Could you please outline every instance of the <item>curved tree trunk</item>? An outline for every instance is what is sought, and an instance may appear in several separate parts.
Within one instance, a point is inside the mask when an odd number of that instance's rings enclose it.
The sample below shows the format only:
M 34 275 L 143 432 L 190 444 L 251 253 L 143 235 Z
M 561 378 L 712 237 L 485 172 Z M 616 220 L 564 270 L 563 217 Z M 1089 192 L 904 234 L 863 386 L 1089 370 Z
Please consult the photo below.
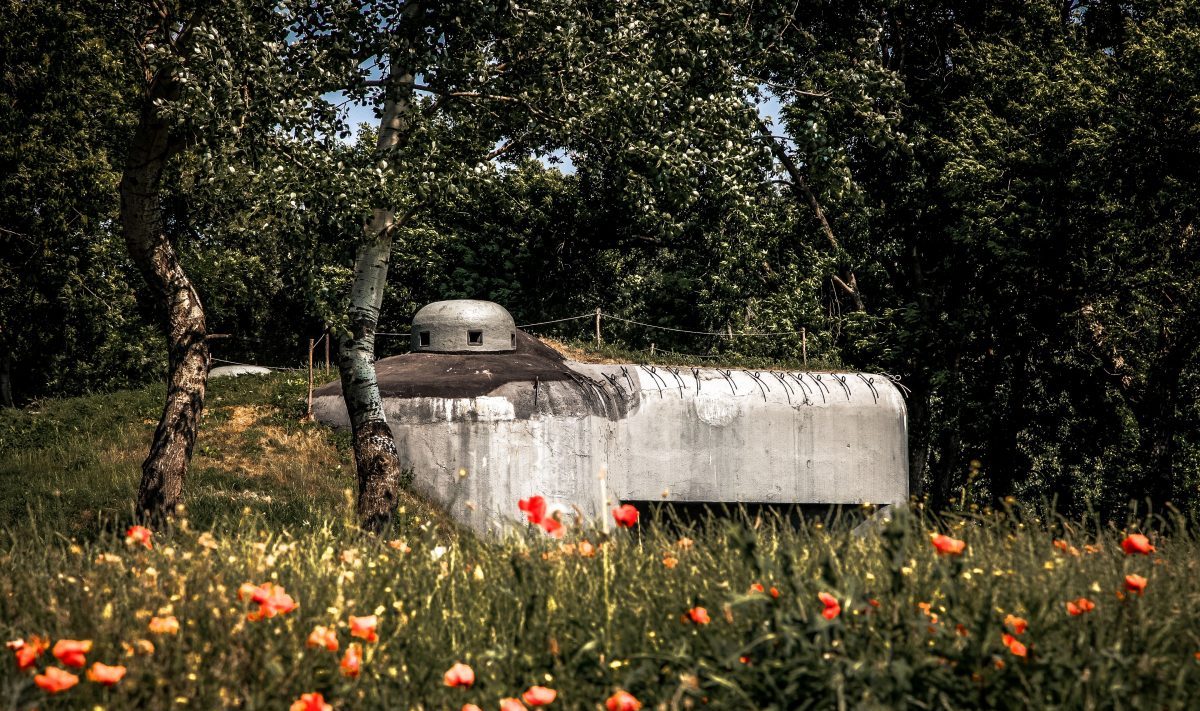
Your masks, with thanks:
M 394 439 L 385 417 L 374 365 L 374 338 L 383 299 L 396 219 L 394 211 L 384 208 L 374 209 L 372 218 L 365 228 L 366 239 L 356 256 L 349 314 L 350 333 L 340 338 L 338 361 L 343 394 L 352 427 L 358 486 L 357 506 L 360 523 L 363 528 L 374 533 L 382 533 L 389 527 L 398 505 L 401 479 L 401 466 Z M 412 82 L 411 76 L 394 71 L 390 81 L 377 142 L 377 153 L 385 156 L 399 145 L 402 134 L 407 128 L 411 103 L 402 93 Z
M 153 519 L 172 514 L 179 503 L 203 408 L 209 360 L 205 316 L 201 303 L 164 229 L 160 196 L 161 176 L 172 145 L 167 124 L 158 116 L 153 101 L 167 94 L 170 77 L 158 76 L 151 84 L 134 138 L 131 143 L 120 183 L 120 221 L 127 249 L 165 313 L 169 355 L 169 370 L 166 402 L 147 458 L 144 462 L 137 501 L 137 514 Z

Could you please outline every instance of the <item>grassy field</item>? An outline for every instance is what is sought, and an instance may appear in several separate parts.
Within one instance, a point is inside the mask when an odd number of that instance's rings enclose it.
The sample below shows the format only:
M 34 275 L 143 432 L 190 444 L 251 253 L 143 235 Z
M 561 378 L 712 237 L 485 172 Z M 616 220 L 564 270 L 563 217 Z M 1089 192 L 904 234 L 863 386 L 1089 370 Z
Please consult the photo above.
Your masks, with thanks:
M 70 667 L 47 650 L 19 671 L 20 650 L 7 651 L 0 667 L 0 708 L 288 709 L 304 693 L 319 692 L 334 709 L 459 709 L 469 703 L 489 710 L 537 685 L 556 690 L 550 709 L 600 709 L 620 690 L 654 708 L 1193 708 L 1200 693 L 1200 551 L 1190 522 L 1158 517 L 1124 527 L 1037 518 L 1017 512 L 933 516 L 916 508 L 864 537 L 850 533 L 851 517 L 791 523 L 768 516 L 716 516 L 686 522 L 651 518 L 612 535 L 576 529 L 557 542 L 535 530 L 502 542 L 481 541 L 457 531 L 420 500 L 407 499 L 395 530 L 380 541 L 361 537 L 349 521 L 353 466 L 346 438 L 302 421 L 304 381 L 295 375 L 214 381 L 187 491 L 189 508 L 170 530 L 153 531 L 149 547 L 125 536 L 139 467 L 160 406 L 160 389 L 46 402 L 22 411 L 0 412 L 0 635 L 35 650 L 35 639 L 91 641 L 84 668 Z M 74 687 L 51 695 L 34 681 L 52 665 L 81 678 Z M 126 675 L 110 687 L 85 678 L 93 662 L 124 666 Z M 1122 551 L 1121 541 L 1133 530 L 1144 530 L 1157 550 L 1146 555 Z M 448 687 L 443 676 L 457 662 L 472 668 L 474 685 Z M 376 616 L 376 640 L 351 636 L 350 617 Z M 939 553 L 930 537 L 937 532 L 965 542 L 961 553 Z M 338 650 L 305 645 L 317 626 L 333 631 Z M 362 646 L 361 670 L 349 677 L 342 667 L 352 643 Z M 1128 589 L 1127 575 L 1146 578 L 1141 594 Z

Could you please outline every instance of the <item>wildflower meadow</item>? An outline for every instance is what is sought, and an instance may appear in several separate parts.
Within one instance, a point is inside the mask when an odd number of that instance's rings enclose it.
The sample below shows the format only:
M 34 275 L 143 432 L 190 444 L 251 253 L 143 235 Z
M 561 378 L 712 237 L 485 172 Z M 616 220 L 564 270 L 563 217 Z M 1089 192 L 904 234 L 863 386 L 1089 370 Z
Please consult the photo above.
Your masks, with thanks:
M 524 709 L 1062 708 L 1189 708 L 1200 690 L 1200 592 L 1195 584 L 1200 553 L 1192 522 L 1177 514 L 1143 515 L 1123 526 L 1042 516 L 1018 508 L 935 515 L 918 504 L 868 524 L 859 510 L 804 517 L 736 509 L 683 518 L 669 510 L 616 507 L 604 525 L 581 527 L 562 520 L 537 495 L 512 503 L 512 515 L 528 527 L 501 541 L 480 540 L 455 529 L 415 497 L 404 504 L 398 524 L 386 537 L 365 536 L 354 527 L 345 493 L 294 463 L 282 464 L 261 430 L 284 427 L 269 437 L 317 437 L 308 447 L 338 462 L 337 436 L 293 421 L 295 383 L 279 376 L 264 385 L 220 385 L 209 437 L 226 437 L 222 408 L 261 407 L 259 424 L 242 431 L 260 445 L 235 466 L 257 468 L 259 484 L 287 501 L 244 490 L 243 504 L 203 498 L 160 528 L 140 526 L 105 512 L 56 517 L 58 503 L 85 493 L 59 490 L 67 475 L 29 480 L 29 514 L 9 513 L 0 541 L 0 630 L 8 646 L 0 670 L 0 706 L 6 709 Z M 69 440 L 109 417 L 127 417 L 154 402 L 133 397 L 114 408 L 81 400 L 48 405 L 35 420 L 5 420 L 4 437 L 26 441 L 17 465 L 73 467 L 83 449 Z M 221 470 L 201 454 L 200 492 Z M 293 491 L 269 482 L 291 471 Z M 124 494 L 98 491 L 91 504 Z M 4 459 L 7 482 L 15 459 Z

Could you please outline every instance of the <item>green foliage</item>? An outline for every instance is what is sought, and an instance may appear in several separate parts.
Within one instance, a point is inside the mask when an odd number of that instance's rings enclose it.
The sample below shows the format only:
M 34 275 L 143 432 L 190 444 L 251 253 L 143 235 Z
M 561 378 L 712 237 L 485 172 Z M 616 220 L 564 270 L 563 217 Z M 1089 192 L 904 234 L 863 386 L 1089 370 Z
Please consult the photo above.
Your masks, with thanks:
M 192 55 L 167 42 L 140 55 L 118 29 L 148 20 L 138 5 L 41 1 L 6 3 L 0 143 L 0 382 L 7 372 L 19 400 L 120 386 L 157 377 L 164 365 L 148 299 L 137 300 L 116 227 L 115 181 L 144 67 L 178 70 L 186 87 L 166 113 L 189 142 L 169 167 L 168 224 L 208 309 L 210 330 L 235 335 L 214 343 L 216 357 L 284 365 L 302 360 L 307 339 L 343 322 L 353 257 L 373 208 L 386 207 L 401 216 L 380 330 L 402 334 L 415 308 L 439 298 L 490 298 L 527 323 L 603 310 L 656 325 L 700 331 L 769 332 L 806 330 L 809 360 L 898 374 L 910 388 L 912 484 L 935 504 L 1015 495 L 1119 518 L 1129 498 L 1149 497 L 1195 511 L 1200 473 L 1196 220 L 1200 22 L 1196 1 L 979 4 L 974 2 L 704 3 L 440 3 L 416 11 L 411 3 L 226 3 L 195 26 Z M 798 338 L 726 339 L 659 332 L 611 321 L 605 337 L 630 351 L 665 350 L 708 357 L 798 360 Z M 399 92 L 415 106 L 398 147 L 384 156 L 375 149 L 375 127 L 349 127 L 346 101 L 383 105 L 382 78 L 413 75 Z M 545 330 L 568 340 L 588 335 L 583 320 Z M 770 98 L 779 108 L 761 135 L 758 104 Z M 567 175 L 536 160 L 553 154 L 573 162 Z M 864 311 L 837 281 L 855 277 Z M 391 339 L 378 352 L 400 352 L 404 339 Z

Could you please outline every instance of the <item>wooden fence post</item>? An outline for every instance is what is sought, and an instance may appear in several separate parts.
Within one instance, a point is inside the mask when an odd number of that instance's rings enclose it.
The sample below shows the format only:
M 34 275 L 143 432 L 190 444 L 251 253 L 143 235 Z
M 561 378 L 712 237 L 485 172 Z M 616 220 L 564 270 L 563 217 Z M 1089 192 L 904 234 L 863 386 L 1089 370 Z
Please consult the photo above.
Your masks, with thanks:
M 313 396 L 313 362 L 314 358 L 313 354 L 315 349 L 315 339 L 309 338 L 308 361 L 308 389 L 307 412 L 306 419 L 311 420 L 313 416 L 312 402 Z
M 806 328 L 802 327 L 801 333 L 802 337 L 802 352 L 803 364 L 806 370 L 807 368 L 807 355 L 806 332 Z
M 595 339 L 597 347 L 601 346 L 602 342 L 601 329 L 601 310 L 598 306 L 595 310 Z
M 324 335 L 325 343 L 325 369 L 328 371 L 331 367 L 331 348 L 330 344 L 331 336 L 330 329 L 327 328 Z

